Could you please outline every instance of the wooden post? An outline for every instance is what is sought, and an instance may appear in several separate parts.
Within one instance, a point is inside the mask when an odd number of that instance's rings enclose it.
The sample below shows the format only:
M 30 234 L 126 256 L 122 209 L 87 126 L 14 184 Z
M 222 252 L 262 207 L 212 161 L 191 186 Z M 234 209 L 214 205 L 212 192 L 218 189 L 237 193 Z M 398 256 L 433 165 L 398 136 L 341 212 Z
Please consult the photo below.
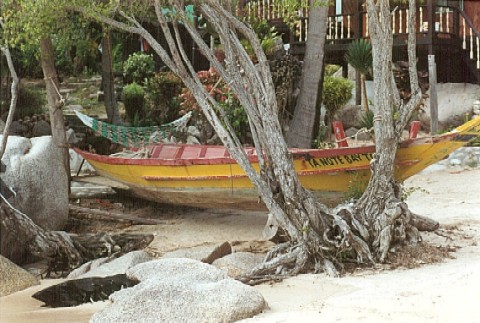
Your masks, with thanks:
M 437 89 L 436 84 L 437 86 L 437 77 L 436 70 L 435 55 L 428 55 L 429 78 L 430 90 L 430 108 L 431 122 L 430 120 L 431 128 L 431 135 L 435 134 L 438 130 L 438 106 Z
M 427 12 L 428 30 L 427 34 L 428 44 L 428 55 L 433 55 L 433 38 L 435 30 L 435 20 L 434 1 L 432 0 L 428 0 L 427 3 Z

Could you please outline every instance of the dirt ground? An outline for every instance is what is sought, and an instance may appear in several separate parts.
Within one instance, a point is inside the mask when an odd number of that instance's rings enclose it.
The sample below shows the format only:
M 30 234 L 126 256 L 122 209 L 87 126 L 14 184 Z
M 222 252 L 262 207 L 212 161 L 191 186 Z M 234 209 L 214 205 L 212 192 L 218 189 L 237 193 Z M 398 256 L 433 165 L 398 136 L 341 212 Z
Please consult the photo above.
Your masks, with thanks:
M 245 322 L 432 322 L 478 322 L 478 307 L 480 299 L 480 169 L 455 171 L 444 170 L 420 173 L 405 183 L 413 192 L 407 200 L 412 211 L 438 220 L 442 227 L 435 233 L 423 234 L 425 246 L 421 255 L 406 263 L 392 263 L 367 269 L 360 269 L 347 273 L 343 278 L 331 278 L 324 275 L 300 275 L 280 283 L 259 285 L 255 287 L 263 294 L 270 307 L 263 313 Z M 265 252 L 272 244 L 262 240 L 262 230 L 267 218 L 266 211 L 259 212 L 232 210 L 206 210 L 161 206 L 154 207 L 150 204 L 120 204 L 116 201 L 91 199 L 83 201 L 93 207 L 100 207 L 129 213 L 139 216 L 161 219 L 164 223 L 157 225 L 129 225 L 124 223 L 102 222 L 76 220 L 71 222 L 71 229 L 83 231 L 102 229 L 132 232 L 152 232 L 156 237 L 147 250 L 158 255 L 180 248 L 230 241 L 236 251 Z M 30 297 L 33 293 L 59 280 L 42 280 L 41 286 L 36 286 L 0 299 L 0 322 L 87 322 L 91 315 L 103 307 L 105 303 L 100 302 L 69 308 L 50 309 L 41 307 L 41 303 Z M 441 262 L 430 263 L 441 258 Z

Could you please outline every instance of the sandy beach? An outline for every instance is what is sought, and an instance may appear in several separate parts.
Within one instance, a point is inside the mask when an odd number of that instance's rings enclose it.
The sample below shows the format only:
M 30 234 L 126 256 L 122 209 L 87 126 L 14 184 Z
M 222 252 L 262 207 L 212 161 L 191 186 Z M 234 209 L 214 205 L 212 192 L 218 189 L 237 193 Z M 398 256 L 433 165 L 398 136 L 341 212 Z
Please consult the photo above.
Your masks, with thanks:
M 243 322 L 453 322 L 479 322 L 478 307 L 480 300 L 480 169 L 460 170 L 443 168 L 426 171 L 413 177 L 404 184 L 414 189 L 407 201 L 412 211 L 438 220 L 442 226 L 437 233 L 423 233 L 424 241 L 436 246 L 452 250 L 452 258 L 433 264 L 420 264 L 417 268 L 409 269 L 400 267 L 392 270 L 383 265 L 373 269 L 356 271 L 341 278 L 331 278 L 324 275 L 300 275 L 275 284 L 268 284 L 256 286 L 269 304 L 269 308 L 259 315 Z M 165 224 L 152 226 L 130 226 L 127 231 L 149 231 L 155 233 L 155 240 L 148 249 L 157 254 L 181 248 L 228 241 L 232 243 L 236 251 L 245 251 L 253 247 L 257 250 L 267 250 L 271 244 L 262 240 L 262 232 L 266 219 L 266 212 L 258 212 L 231 210 L 195 210 L 183 209 L 175 211 L 156 209 L 155 216 L 160 219 L 165 219 Z M 71 308 L 41 308 L 42 303 L 31 298 L 32 294 L 46 286 L 54 284 L 59 280 L 42 280 L 41 285 L 0 298 L 0 322 L 87 322 L 93 313 L 105 306 L 104 301 Z

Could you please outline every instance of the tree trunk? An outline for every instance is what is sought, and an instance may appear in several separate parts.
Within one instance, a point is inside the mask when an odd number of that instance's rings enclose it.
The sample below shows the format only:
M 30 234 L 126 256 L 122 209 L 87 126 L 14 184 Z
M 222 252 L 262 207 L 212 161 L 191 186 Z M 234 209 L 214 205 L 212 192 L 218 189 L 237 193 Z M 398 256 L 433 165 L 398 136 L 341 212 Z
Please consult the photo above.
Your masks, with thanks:
M 328 17 L 328 6 L 323 6 L 315 5 L 315 0 L 310 0 L 310 4 L 308 28 L 308 35 L 304 59 L 304 63 L 301 82 L 301 89 L 287 136 L 287 142 L 290 147 L 306 148 L 310 148 L 314 137 L 314 126 L 317 119 L 317 103 L 321 94 L 322 87 L 321 82 L 324 68 L 323 64 L 324 50 Z
M 149 234 L 132 235 L 127 233 L 114 235 L 104 233 L 79 235 L 71 234 L 61 231 L 46 231 L 37 225 L 26 215 L 12 207 L 4 198 L 0 195 L 0 222 L 2 255 L 17 263 L 31 262 L 40 259 L 47 259 L 49 263 L 49 273 L 55 273 L 68 274 L 71 270 L 88 261 L 101 257 L 109 256 L 114 254 L 119 255 L 135 250 L 143 249 L 150 244 L 153 239 L 153 235 Z M 11 253 L 9 246 L 19 244 L 25 246 L 22 257 L 17 254 Z
M 44 38 L 40 40 L 41 64 L 46 85 L 47 99 L 48 103 L 53 142 L 63 150 L 63 158 L 64 170 L 67 174 L 70 183 L 71 174 L 70 171 L 70 158 L 65 128 L 65 121 L 62 109 L 64 103 L 61 99 L 59 91 L 60 86 L 55 66 L 53 43 L 50 38 Z
M 115 90 L 113 64 L 112 54 L 111 33 L 109 29 L 105 28 L 104 29 L 102 40 L 102 81 L 104 96 L 104 102 L 106 110 L 107 116 L 107 122 L 118 125 L 122 123 L 118 109 L 115 94 Z
M 367 92 L 366 83 L 366 76 L 363 74 L 361 74 L 361 83 L 363 99 L 363 105 L 365 109 L 365 113 L 369 111 L 369 105 Z
M 418 233 L 406 204 L 400 201 L 401 187 L 394 179 L 394 163 L 397 147 L 401 132 L 406 125 L 406 121 L 418 103 L 418 81 L 415 76 L 411 76 L 412 92 L 415 93 L 408 105 L 404 105 L 399 97 L 392 70 L 392 57 L 393 35 L 391 28 L 390 4 L 388 0 L 367 0 L 367 8 L 372 45 L 375 104 L 377 112 L 374 122 L 376 152 L 371 162 L 371 168 L 372 176 L 365 192 L 356 205 L 356 215 L 364 225 L 363 230 L 366 234 L 362 237 L 370 243 L 376 260 L 383 262 L 386 258 L 392 242 L 406 240 L 407 236 L 412 240 L 419 239 Z M 408 21 L 410 29 L 409 40 L 409 53 L 410 73 L 416 75 L 415 36 L 415 27 L 416 1 L 412 0 L 410 4 Z

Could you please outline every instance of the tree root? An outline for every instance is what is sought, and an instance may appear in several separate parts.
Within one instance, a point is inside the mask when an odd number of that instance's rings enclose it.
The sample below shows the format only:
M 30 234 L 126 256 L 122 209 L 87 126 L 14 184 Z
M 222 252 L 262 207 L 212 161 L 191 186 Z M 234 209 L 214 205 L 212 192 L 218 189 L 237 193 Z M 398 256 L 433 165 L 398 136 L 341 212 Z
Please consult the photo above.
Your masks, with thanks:
M 48 260 L 48 269 L 46 273 L 48 277 L 53 274 L 61 277 L 65 276 L 72 270 L 84 263 L 97 258 L 114 255 L 119 256 L 130 251 L 142 249 L 149 245 L 153 238 L 152 234 L 122 234 L 112 235 L 105 233 L 80 235 L 70 234 L 63 231 L 47 231 L 37 225 L 26 215 L 16 209 L 0 195 L 0 211 L 2 242 L 2 253 L 8 258 L 15 256 L 14 254 L 8 254 L 9 250 L 6 246 L 16 245 L 20 244 L 25 246 L 26 259 L 31 261 L 37 258 Z

